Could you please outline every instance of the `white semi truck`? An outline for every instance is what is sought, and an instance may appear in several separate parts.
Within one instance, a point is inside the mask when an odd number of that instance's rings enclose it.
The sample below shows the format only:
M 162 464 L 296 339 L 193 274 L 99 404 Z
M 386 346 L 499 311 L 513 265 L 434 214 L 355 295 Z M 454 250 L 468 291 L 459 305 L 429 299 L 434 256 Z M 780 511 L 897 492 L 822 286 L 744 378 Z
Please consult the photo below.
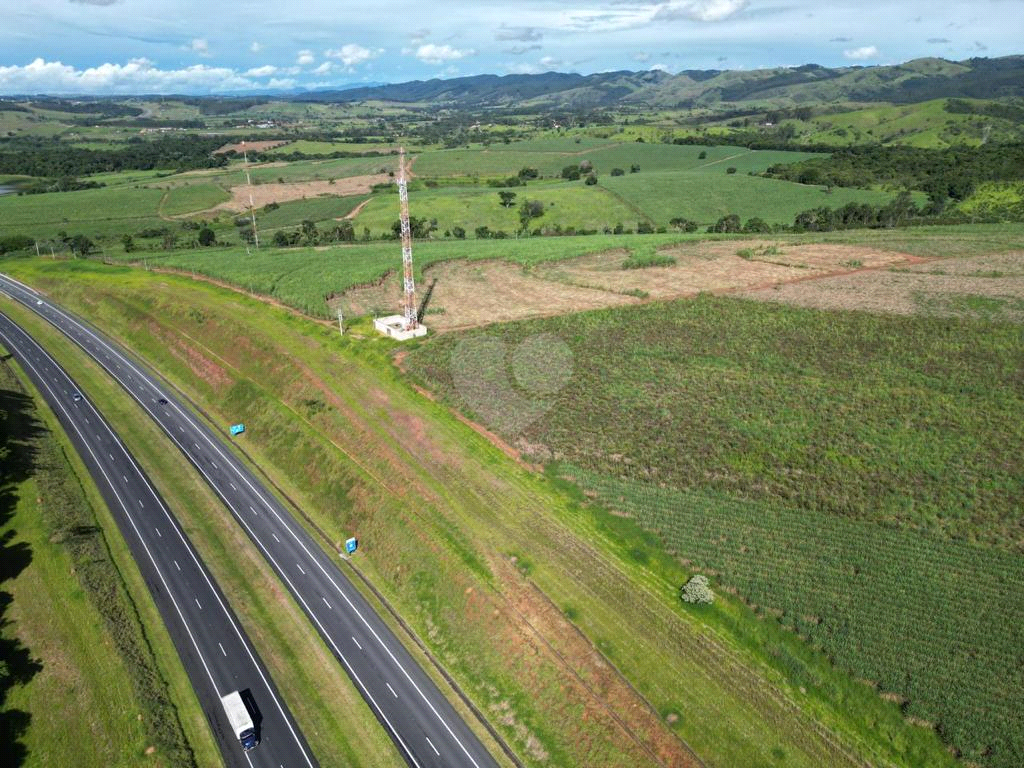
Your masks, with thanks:
M 258 743 L 255 727 L 250 714 L 239 692 L 235 691 L 221 697 L 222 704 L 235 735 L 239 740 L 243 748 L 247 751 L 255 747 Z

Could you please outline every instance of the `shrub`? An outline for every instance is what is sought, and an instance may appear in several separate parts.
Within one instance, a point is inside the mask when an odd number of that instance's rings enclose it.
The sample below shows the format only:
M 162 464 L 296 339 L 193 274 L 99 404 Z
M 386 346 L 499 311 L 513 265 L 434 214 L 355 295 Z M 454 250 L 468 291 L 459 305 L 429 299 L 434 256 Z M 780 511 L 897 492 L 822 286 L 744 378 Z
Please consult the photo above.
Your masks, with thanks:
M 725 170 L 727 174 L 734 174 L 738 171 L 736 167 L 729 167 Z
M 610 176 L 621 176 L 625 175 L 625 171 L 620 168 L 613 168 L 610 172 Z
M 681 588 L 681 599 L 685 602 L 693 604 L 713 604 L 714 596 L 709 584 L 707 577 L 701 574 L 696 574 Z

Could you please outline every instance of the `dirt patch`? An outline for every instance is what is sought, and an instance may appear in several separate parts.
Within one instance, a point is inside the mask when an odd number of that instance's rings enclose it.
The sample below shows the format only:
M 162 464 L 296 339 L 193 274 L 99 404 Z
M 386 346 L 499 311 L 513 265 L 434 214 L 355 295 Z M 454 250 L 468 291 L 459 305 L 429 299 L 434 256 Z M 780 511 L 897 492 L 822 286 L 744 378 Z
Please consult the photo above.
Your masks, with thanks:
M 622 269 L 629 254 L 622 251 L 612 251 L 545 265 L 535 270 L 537 276 L 550 280 L 622 293 L 642 293 L 654 299 L 663 299 L 692 295 L 703 291 L 716 292 L 731 291 L 747 287 L 779 284 L 837 272 L 869 268 L 920 260 L 908 255 L 858 247 L 829 245 L 782 246 L 767 242 L 717 242 L 687 244 L 660 251 L 658 255 L 674 257 L 676 265 L 635 269 Z
M 258 208 L 271 203 L 279 203 L 321 196 L 347 196 L 370 193 L 372 185 L 389 182 L 389 177 L 385 174 L 340 178 L 333 182 L 324 180 L 289 183 L 276 183 L 252 185 L 239 185 L 231 189 L 232 199 L 217 206 L 214 210 L 227 210 L 235 213 L 248 210 L 251 193 L 253 206 Z
M 284 140 L 278 140 L 276 141 L 257 141 L 243 142 L 227 144 L 216 150 L 213 154 L 225 154 L 232 151 L 242 155 L 244 149 L 246 151 L 260 152 L 286 145 L 291 142 Z
M 371 200 L 367 199 L 357 205 L 354 209 L 344 216 L 335 218 L 336 221 L 351 220 L 355 219 L 356 217 Z
M 1024 252 L 999 255 L 940 260 L 893 269 L 865 271 L 743 292 L 749 298 L 823 309 L 860 310 L 890 314 L 919 314 L 984 318 L 1024 322 Z
M 688 244 L 659 252 L 676 260 L 673 266 L 622 269 L 630 254 L 625 250 L 612 250 L 557 262 L 548 262 L 529 269 L 509 262 L 460 260 L 443 262 L 425 268 L 418 295 L 433 286 L 424 322 L 431 330 L 439 332 L 522 319 L 549 316 L 655 300 L 693 296 L 703 292 L 727 293 L 821 278 L 825 276 L 923 262 L 919 257 L 867 248 L 841 245 L 813 245 L 787 246 L 758 241 L 719 241 Z M 397 311 L 401 303 L 401 284 L 391 272 L 376 284 L 350 289 L 335 299 L 349 316 Z

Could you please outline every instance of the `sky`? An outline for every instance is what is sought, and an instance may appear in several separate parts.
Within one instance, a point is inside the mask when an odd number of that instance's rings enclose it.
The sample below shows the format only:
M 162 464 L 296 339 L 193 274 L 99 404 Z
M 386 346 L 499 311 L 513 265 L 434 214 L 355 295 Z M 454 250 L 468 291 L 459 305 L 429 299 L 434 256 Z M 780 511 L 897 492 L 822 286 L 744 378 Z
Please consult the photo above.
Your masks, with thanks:
M 536 73 L 550 71 L 588 73 L 617 70 L 754 69 L 812 63 L 828 66 L 893 64 L 928 56 L 957 60 L 1024 53 L 1024 0 L 613 0 L 446 0 L 439 2 L 395 0 L 0 0 L 0 94 L 211 94 L 261 90 L 307 89 L 489 74 Z

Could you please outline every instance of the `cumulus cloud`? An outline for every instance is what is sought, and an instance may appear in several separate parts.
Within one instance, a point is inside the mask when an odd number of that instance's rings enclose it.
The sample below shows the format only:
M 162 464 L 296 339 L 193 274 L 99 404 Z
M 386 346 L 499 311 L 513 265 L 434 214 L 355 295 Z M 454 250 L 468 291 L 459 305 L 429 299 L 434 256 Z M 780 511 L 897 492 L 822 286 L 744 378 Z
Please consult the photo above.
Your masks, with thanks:
M 541 58 L 539 62 L 540 66 L 546 69 L 551 69 L 562 66 L 567 62 L 550 56 L 546 56 Z
M 843 52 L 844 57 L 851 60 L 863 60 L 875 58 L 879 57 L 879 51 L 877 47 L 873 46 L 864 46 L 854 49 L 848 49 Z
M 312 70 L 313 74 L 321 75 L 329 73 L 335 66 L 330 62 L 325 61 L 319 65 L 319 66 Z
M 254 53 L 258 53 L 263 49 L 260 43 L 256 41 L 253 41 L 250 46 L 250 51 Z
M 704 22 L 715 22 L 724 20 L 738 13 L 746 8 L 749 0 L 671 0 L 659 9 L 654 15 L 653 20 L 666 20 L 686 19 Z
M 209 49 L 208 40 L 201 38 L 196 38 L 191 41 L 189 48 L 192 51 L 203 57 L 208 57 L 211 55 Z
M 464 57 L 474 55 L 475 51 L 470 49 L 464 50 L 456 49 L 449 45 L 438 45 L 431 43 L 419 46 L 415 51 L 415 57 L 421 61 L 430 64 L 439 64 L 464 58 Z
M 503 23 L 497 31 L 495 35 L 495 39 L 501 41 L 538 42 L 542 39 L 543 35 L 540 31 L 533 27 L 525 27 L 507 26 Z
M 249 69 L 243 75 L 249 77 L 267 77 L 276 74 L 278 71 L 278 67 L 271 65 L 267 65 Z
M 101 94 L 105 93 L 126 94 L 151 93 L 222 92 L 257 87 L 257 82 L 229 68 L 196 65 L 174 70 L 163 70 L 156 67 L 152 61 L 144 58 L 133 59 L 124 64 L 105 63 L 95 67 L 80 69 L 58 62 L 37 58 L 29 64 L 22 66 L 0 66 L 0 93 Z
M 356 65 L 376 57 L 385 51 L 381 49 L 372 50 L 357 44 L 345 44 L 340 49 L 324 51 L 326 57 L 340 60 L 345 66 L 350 68 Z
M 315 60 L 313 52 L 309 50 L 302 50 L 298 52 L 296 62 L 300 66 L 308 66 L 313 64 Z

